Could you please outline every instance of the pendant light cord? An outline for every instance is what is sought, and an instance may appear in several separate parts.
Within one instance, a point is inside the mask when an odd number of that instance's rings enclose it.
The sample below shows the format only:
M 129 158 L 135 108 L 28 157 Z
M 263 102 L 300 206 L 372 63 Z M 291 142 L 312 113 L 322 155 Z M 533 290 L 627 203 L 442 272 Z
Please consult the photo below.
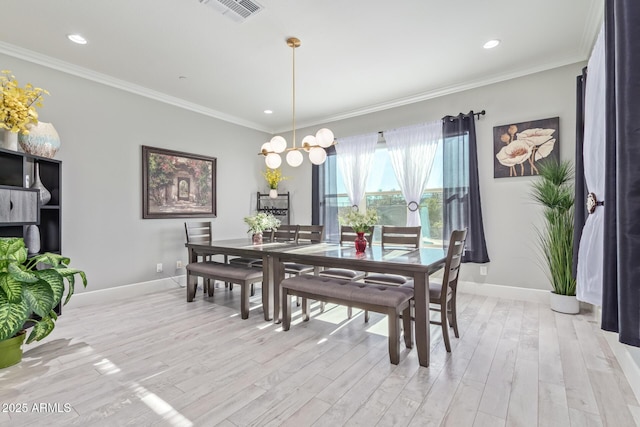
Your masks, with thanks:
M 292 58 L 293 58 L 292 65 L 292 116 L 293 128 L 292 130 L 293 134 L 293 138 L 292 145 L 295 150 L 296 146 L 296 135 L 295 108 L 296 95 L 295 72 L 295 53 L 296 47 L 294 43 L 292 46 L 293 53 Z

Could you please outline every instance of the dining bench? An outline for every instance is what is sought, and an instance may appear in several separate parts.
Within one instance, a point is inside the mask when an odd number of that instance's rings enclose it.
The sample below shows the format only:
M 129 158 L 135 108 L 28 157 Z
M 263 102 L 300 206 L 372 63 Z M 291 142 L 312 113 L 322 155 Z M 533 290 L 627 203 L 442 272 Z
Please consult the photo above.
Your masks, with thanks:
M 212 261 L 206 261 L 204 262 L 194 262 L 190 263 L 186 266 L 187 274 L 187 302 L 193 301 L 196 293 L 197 281 L 197 277 L 202 277 L 206 279 L 217 280 L 240 285 L 241 289 L 241 315 L 242 319 L 247 319 L 249 315 L 249 307 L 250 285 L 264 281 L 262 271 L 251 267 L 230 264 L 226 264 Z M 268 289 L 262 289 L 262 293 L 263 305 L 265 313 L 265 320 L 269 320 L 269 313 Z M 207 286 L 208 296 L 213 296 L 214 290 L 214 285 L 212 284 Z
M 361 282 L 309 275 L 302 275 L 284 279 L 281 284 L 283 314 L 282 322 L 284 331 L 289 331 L 291 322 L 291 305 L 290 296 L 297 296 L 302 298 L 303 321 L 309 321 L 309 299 L 330 303 L 349 306 L 385 314 L 388 318 L 388 342 L 390 362 L 397 365 L 399 363 L 400 355 L 399 343 L 400 339 L 400 318 L 402 314 L 404 333 L 404 339 L 406 348 L 412 348 L 413 327 L 410 312 L 410 301 L 413 297 L 413 289 L 394 286 L 367 284 Z

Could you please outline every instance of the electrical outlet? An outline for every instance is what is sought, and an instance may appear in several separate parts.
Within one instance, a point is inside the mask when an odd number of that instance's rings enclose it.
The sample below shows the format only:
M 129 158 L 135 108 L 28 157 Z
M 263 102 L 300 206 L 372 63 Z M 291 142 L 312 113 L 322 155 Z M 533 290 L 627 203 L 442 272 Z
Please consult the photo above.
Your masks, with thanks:
M 158 263 L 156 267 L 156 272 L 159 273 L 163 272 L 163 267 L 162 263 Z
M 183 264 L 181 260 L 177 260 L 176 263 L 176 269 L 180 269 L 183 268 Z
M 487 267 L 485 266 L 480 266 L 480 275 L 485 276 L 487 275 Z

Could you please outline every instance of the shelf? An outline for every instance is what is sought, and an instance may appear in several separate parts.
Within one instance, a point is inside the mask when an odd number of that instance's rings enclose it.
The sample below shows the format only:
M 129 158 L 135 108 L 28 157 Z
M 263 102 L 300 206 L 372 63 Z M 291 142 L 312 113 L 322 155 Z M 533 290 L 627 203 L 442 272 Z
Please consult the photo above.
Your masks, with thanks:
M 268 193 L 263 193 L 257 192 L 257 212 L 263 212 L 270 213 L 280 220 L 282 224 L 290 224 L 290 197 L 289 192 L 285 193 L 279 193 L 277 198 L 271 198 Z
M 60 208 L 60 206 L 58 205 L 53 205 L 46 204 L 48 205 L 41 206 L 41 209 L 46 210 L 59 210 Z

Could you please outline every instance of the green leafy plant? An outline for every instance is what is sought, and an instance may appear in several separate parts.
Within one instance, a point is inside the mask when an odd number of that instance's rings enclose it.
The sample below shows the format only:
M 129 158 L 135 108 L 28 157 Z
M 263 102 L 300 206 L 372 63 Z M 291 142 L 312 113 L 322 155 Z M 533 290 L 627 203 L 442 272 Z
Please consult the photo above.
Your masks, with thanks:
M 244 218 L 244 221 L 249 227 L 248 233 L 254 234 L 261 233 L 266 230 L 278 228 L 282 222 L 272 214 L 268 214 L 264 212 L 261 212 L 253 216 L 248 216 Z
M 369 232 L 370 228 L 379 222 L 377 211 L 373 209 L 367 209 L 365 213 L 360 212 L 359 210 L 355 210 L 351 208 L 347 208 L 339 217 L 339 223 L 342 225 L 351 226 L 355 232 L 362 232 L 366 233 Z
M 70 259 L 57 254 L 47 253 L 41 254 L 28 258 L 27 251 L 22 238 L 0 238 L 0 341 L 13 337 L 24 328 L 26 322 L 30 322 L 34 325 L 27 339 L 27 343 L 40 340 L 49 335 L 54 328 L 57 315 L 54 309 L 64 299 L 63 304 L 67 304 L 74 292 L 75 276 L 79 274 L 85 288 L 87 284 L 86 274 L 82 271 L 68 267 Z M 36 269 L 43 264 L 49 268 Z
M 574 173 L 573 168 L 570 162 L 549 161 L 538 167 L 541 179 L 533 183 L 533 194 L 534 200 L 543 206 L 543 210 L 545 222 L 544 228 L 537 229 L 538 237 L 538 244 L 545 266 L 545 271 L 552 285 L 555 294 L 574 296 L 576 292 L 576 281 L 572 273 L 573 259 L 574 205 L 574 191 L 572 182 Z

